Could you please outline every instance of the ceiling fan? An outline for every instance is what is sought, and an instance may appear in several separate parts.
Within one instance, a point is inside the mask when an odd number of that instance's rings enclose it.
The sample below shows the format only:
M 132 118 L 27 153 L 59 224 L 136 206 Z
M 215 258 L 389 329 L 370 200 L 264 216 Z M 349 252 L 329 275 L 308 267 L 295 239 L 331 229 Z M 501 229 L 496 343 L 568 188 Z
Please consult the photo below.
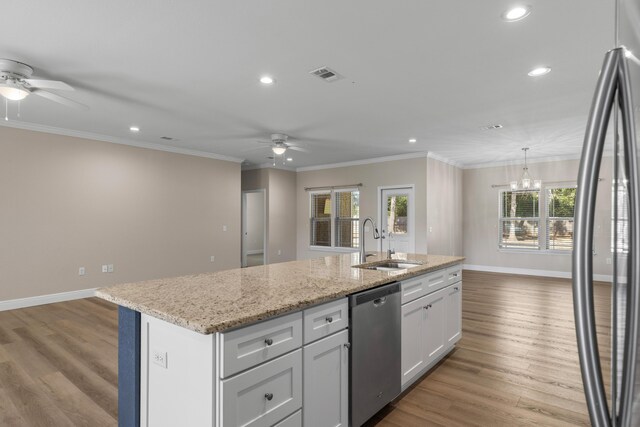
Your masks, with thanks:
M 20 101 L 32 94 L 37 95 L 52 101 L 71 107 L 83 109 L 90 108 L 85 105 L 75 101 L 43 89 L 69 91 L 75 90 L 71 86 L 61 81 L 47 80 L 35 78 L 31 78 L 34 70 L 28 65 L 17 61 L 6 59 L 0 59 L 0 94 L 8 101 Z
M 307 152 L 309 151 L 292 143 L 287 141 L 289 138 L 287 134 L 275 133 L 271 135 L 271 141 L 257 141 L 260 143 L 269 144 L 273 154 L 277 156 L 284 155 L 288 149 L 303 152 Z

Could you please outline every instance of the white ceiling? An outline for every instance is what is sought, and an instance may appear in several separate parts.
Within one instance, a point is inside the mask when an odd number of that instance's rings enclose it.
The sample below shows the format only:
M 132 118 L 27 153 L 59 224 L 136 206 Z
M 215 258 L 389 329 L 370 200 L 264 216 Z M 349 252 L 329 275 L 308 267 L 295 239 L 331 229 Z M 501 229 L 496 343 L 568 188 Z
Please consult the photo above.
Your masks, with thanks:
M 517 23 L 504 23 L 499 15 L 518 1 L 383 0 L 237 0 L 233 1 L 189 0 L 32 1 L 3 0 L 3 22 L 0 28 L 0 57 L 22 61 L 34 67 L 36 76 L 64 80 L 77 89 L 68 96 L 91 107 L 90 111 L 77 111 L 31 95 L 21 104 L 21 121 L 58 128 L 243 158 L 253 163 L 263 163 L 271 151 L 255 142 L 274 132 L 286 132 L 310 153 L 292 153 L 292 166 L 299 167 L 429 151 L 466 165 L 522 158 L 521 147 L 531 146 L 530 157 L 578 155 L 592 94 L 604 52 L 613 46 L 614 2 L 592 0 L 526 1 L 534 7 L 529 17 Z M 327 65 L 346 77 L 328 84 L 307 72 Z M 541 64 L 554 68 L 548 76 L 529 78 L 526 72 Z M 264 87 L 257 79 L 267 73 L 278 79 L 274 86 Z M 505 128 L 487 132 L 479 128 L 497 122 Z M 173 136 L 180 141 L 165 143 L 160 136 Z M 141 133 L 129 133 L 129 125 L 139 125 Z M 411 136 L 419 140 L 414 146 L 406 142 Z

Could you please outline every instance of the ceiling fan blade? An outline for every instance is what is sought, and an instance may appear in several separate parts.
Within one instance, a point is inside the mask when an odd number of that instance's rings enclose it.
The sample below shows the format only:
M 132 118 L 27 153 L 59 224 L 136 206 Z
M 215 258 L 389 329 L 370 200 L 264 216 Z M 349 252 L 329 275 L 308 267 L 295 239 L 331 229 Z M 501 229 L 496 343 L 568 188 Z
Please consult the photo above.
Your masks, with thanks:
M 33 88 L 51 89 L 56 90 L 60 90 L 73 91 L 74 88 L 67 84 L 61 81 L 46 80 L 38 79 L 25 79 L 25 82 L 29 84 Z
M 69 107 L 86 110 L 89 110 L 89 107 L 83 104 L 50 92 L 38 89 L 33 89 L 31 93 L 61 104 Z
M 301 147 L 289 145 L 288 149 L 289 149 L 302 152 L 310 152 L 306 149 Z

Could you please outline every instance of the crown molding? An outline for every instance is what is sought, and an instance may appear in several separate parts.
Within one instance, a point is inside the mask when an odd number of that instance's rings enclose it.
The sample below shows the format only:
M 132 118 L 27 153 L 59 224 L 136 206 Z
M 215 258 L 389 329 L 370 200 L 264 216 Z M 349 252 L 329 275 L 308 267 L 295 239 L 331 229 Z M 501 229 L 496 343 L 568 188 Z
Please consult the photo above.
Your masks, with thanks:
M 427 157 L 450 165 L 459 168 L 463 168 L 464 166 L 462 163 L 452 160 L 446 157 L 433 152 L 428 152 Z
M 274 166 L 272 162 L 266 162 L 266 163 L 247 165 L 249 166 L 242 166 L 242 171 L 245 171 L 261 169 L 274 169 L 290 171 L 296 172 L 296 168 L 291 166 L 277 164 Z
M 53 134 L 65 136 L 74 137 L 110 143 L 173 153 L 221 160 L 238 163 L 241 163 L 244 159 L 196 150 L 188 149 L 141 141 L 136 141 L 128 139 L 108 136 L 89 132 L 66 129 L 20 121 L 1 121 L 0 126 Z
M 426 152 L 418 152 L 416 153 L 411 153 L 396 155 L 375 158 L 352 161 L 329 164 L 300 167 L 296 168 L 296 172 L 302 172 L 337 168 L 370 164 L 381 163 L 391 161 L 403 160 L 417 158 L 426 158 L 428 153 Z
M 492 162 L 472 164 L 465 164 L 461 167 L 464 169 L 479 169 L 497 167 L 520 165 L 524 165 L 524 159 L 519 159 L 517 160 L 511 160 Z M 579 160 L 581 157 L 581 153 L 579 154 L 543 157 L 541 158 L 527 159 L 527 164 L 546 163 L 570 160 Z M 613 157 L 613 151 L 605 151 L 602 156 L 606 158 Z

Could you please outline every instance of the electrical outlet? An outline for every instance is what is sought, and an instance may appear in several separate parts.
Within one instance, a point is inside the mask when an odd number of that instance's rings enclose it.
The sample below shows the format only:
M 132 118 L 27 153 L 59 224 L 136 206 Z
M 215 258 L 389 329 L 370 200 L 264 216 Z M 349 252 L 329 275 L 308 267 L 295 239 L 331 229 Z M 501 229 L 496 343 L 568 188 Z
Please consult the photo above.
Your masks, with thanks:
M 155 349 L 153 350 L 152 351 L 152 362 L 157 365 L 163 367 L 161 368 L 167 369 L 167 352 L 160 350 Z
M 108 265 L 102 265 L 102 273 L 108 273 Z
M 279 249 L 277 252 L 277 253 L 279 257 L 282 253 L 283 252 Z
M 223 228 L 223 232 L 227 232 L 228 230 L 228 229 L 227 225 L 223 225 L 222 230 Z
M 432 228 L 430 225 L 429 230 L 430 233 L 433 232 L 433 226 Z
M 109 264 L 108 267 L 108 273 L 113 273 L 114 269 L 114 265 L 113 264 Z
M 606 258 L 606 263 L 607 265 L 611 265 L 612 263 L 612 258 Z
M 84 276 L 86 274 L 86 270 L 85 267 L 80 267 L 78 271 L 78 273 L 80 276 Z
M 210 258 L 210 262 L 212 262 L 212 264 L 215 260 L 215 256 L 212 255 Z

